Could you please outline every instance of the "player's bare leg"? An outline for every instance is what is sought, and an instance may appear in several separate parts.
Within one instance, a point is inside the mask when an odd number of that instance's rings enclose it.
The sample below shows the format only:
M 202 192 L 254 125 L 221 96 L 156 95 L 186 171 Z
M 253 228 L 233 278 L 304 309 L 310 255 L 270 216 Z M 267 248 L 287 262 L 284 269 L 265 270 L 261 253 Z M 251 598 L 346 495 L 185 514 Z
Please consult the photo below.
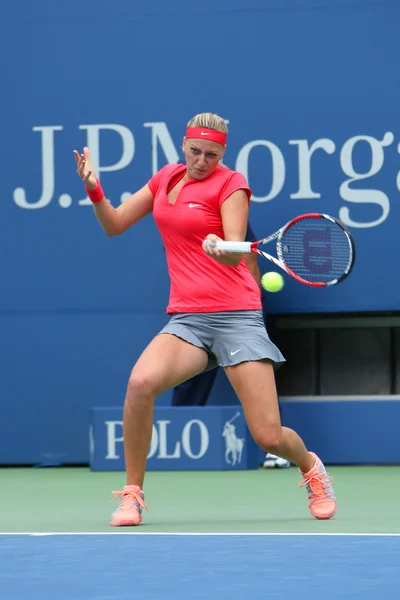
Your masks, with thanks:
M 321 461 L 315 454 L 308 451 L 299 435 L 294 431 L 281 425 L 273 367 L 269 360 L 245 362 L 238 365 L 225 368 L 226 373 L 242 404 L 249 429 L 256 443 L 267 452 L 280 456 L 297 465 L 302 473 L 303 479 L 301 485 L 306 485 L 309 493 L 309 508 L 314 517 L 322 519 L 329 518 L 336 512 L 336 502 L 330 479 Z
M 147 454 L 150 445 L 152 432 L 154 402 L 156 397 L 166 390 L 171 388 L 204 370 L 208 361 L 207 353 L 203 350 L 194 346 L 171 334 L 159 334 L 148 346 L 138 360 L 132 371 L 128 384 L 125 398 L 123 428 L 127 483 L 122 492 L 115 492 L 117 497 L 121 497 L 121 502 L 118 509 L 114 511 L 111 524 L 114 526 L 139 524 L 142 520 L 141 513 L 144 506 L 144 495 L 142 490 L 144 479 Z

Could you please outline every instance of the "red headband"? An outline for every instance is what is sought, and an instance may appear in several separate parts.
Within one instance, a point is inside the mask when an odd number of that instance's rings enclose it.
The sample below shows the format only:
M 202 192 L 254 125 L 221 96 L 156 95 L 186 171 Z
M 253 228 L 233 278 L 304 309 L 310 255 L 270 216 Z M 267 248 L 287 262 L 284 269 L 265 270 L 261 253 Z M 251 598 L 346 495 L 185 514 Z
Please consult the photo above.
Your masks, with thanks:
M 204 139 L 216 142 L 224 146 L 226 145 L 227 134 L 212 129 L 196 127 L 190 127 L 192 128 L 187 128 L 186 133 L 186 138 Z

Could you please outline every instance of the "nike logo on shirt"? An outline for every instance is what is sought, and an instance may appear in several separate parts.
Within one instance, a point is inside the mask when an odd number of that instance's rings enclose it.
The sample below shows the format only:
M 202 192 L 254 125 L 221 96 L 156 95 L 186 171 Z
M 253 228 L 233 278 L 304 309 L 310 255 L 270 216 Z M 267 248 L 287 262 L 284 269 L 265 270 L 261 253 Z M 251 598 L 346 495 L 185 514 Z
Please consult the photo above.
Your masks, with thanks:
M 190 203 L 189 206 L 190 208 L 201 207 L 203 206 L 200 204 Z
M 235 351 L 231 351 L 230 354 L 232 356 L 233 356 L 242 350 L 243 349 L 239 349 Z

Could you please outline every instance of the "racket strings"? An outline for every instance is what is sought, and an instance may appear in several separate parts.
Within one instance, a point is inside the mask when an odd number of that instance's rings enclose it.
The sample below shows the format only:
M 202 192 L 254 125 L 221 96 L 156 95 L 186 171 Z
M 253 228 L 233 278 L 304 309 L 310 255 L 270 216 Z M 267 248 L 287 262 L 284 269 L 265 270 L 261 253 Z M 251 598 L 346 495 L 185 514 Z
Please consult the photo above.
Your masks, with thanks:
M 306 218 L 296 222 L 285 231 L 278 245 L 280 256 L 290 270 L 299 277 L 311 283 L 318 282 L 326 283 L 333 282 L 343 277 L 350 269 L 352 262 L 352 247 L 349 237 L 344 229 L 333 221 L 325 218 Z

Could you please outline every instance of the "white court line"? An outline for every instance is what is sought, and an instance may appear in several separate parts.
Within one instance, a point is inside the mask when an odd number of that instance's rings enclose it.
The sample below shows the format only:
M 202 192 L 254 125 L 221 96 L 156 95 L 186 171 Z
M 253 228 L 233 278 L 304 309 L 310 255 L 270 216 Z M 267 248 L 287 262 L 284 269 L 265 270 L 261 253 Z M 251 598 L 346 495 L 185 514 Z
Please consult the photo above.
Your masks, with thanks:
M 212 532 L 208 533 L 198 532 L 173 532 L 169 533 L 165 532 L 142 532 L 136 531 L 87 532 L 12 532 L 6 533 L 0 532 L 0 536 L 99 536 L 117 535 L 156 536 L 168 536 L 175 537 L 180 536 L 191 537 L 230 537 L 234 536 L 239 537 L 400 537 L 400 533 L 345 533 L 325 532 L 327 533 L 317 532 L 298 533 L 278 532 L 267 533 L 261 532 L 219 532 Z

